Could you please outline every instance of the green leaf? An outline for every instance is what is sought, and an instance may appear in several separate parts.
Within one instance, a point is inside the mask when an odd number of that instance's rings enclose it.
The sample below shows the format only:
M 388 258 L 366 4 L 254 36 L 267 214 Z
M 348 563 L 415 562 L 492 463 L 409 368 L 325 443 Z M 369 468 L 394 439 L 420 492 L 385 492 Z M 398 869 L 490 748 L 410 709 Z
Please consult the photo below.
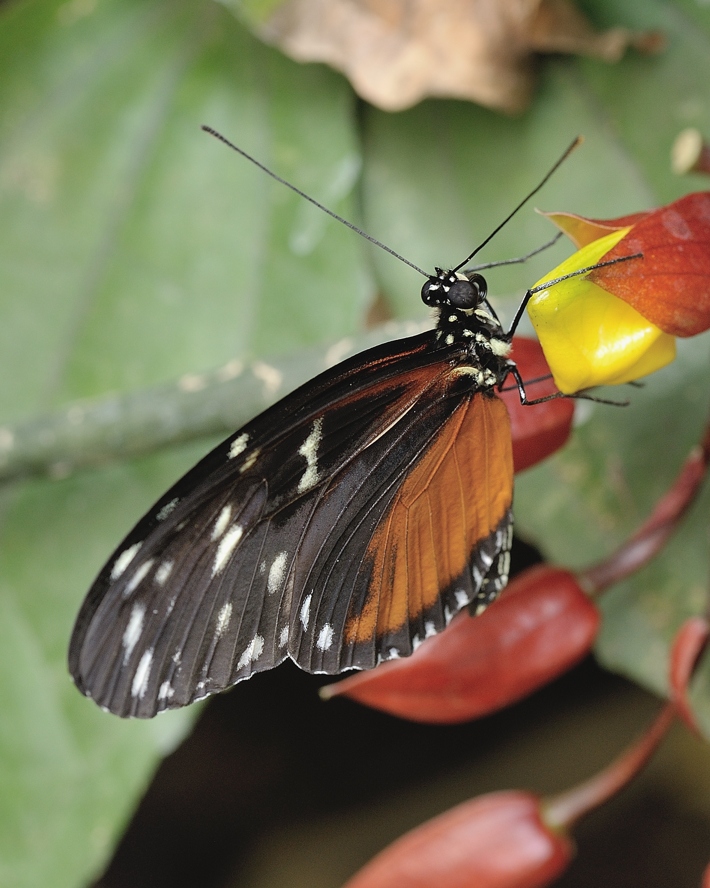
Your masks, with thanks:
M 424 318 L 417 273 L 376 250 L 198 130 L 201 123 L 212 125 L 298 186 L 356 223 L 360 206 L 366 229 L 423 268 L 459 262 L 498 225 L 580 131 L 588 140 L 535 199 L 541 207 L 607 217 L 633 212 L 707 186 L 707 180 L 673 178 L 667 156 L 676 131 L 691 124 L 710 134 L 710 12 L 692 2 L 589 0 L 586 11 L 598 26 L 661 27 L 669 37 L 666 52 L 650 58 L 631 53 L 617 66 L 567 60 L 545 63 L 531 111 L 514 120 L 461 102 L 427 102 L 403 114 L 387 115 L 364 106 L 356 118 L 352 93 L 342 79 L 322 66 L 297 66 L 255 41 L 221 5 L 205 0 L 26 0 L 1 7 L 0 52 L 0 369 L 8 383 L 0 389 L 0 417 L 14 423 L 87 396 L 140 392 L 241 359 L 295 352 L 359 331 L 376 284 L 397 316 Z M 74 615 L 93 576 L 134 521 L 212 442 L 201 441 L 54 482 L 36 481 L 5 488 L 0 495 L 0 690 L 4 708 L 0 739 L 0 883 L 14 886 L 77 886 L 100 869 L 157 762 L 188 728 L 196 708 L 145 724 L 112 719 L 76 693 L 65 671 L 66 649 Z M 708 336 L 684 344 L 678 361 L 630 394 L 631 408 L 580 407 L 578 432 L 564 454 L 518 479 L 515 504 L 519 531 L 561 564 L 584 565 L 612 550 L 643 518 L 671 481 L 705 420 L 708 384 Z M 666 551 L 633 580 L 607 594 L 598 653 L 603 662 L 652 688 L 663 689 L 668 640 L 685 615 L 702 610 L 707 590 L 707 493 Z M 524 290 L 572 250 L 561 244 L 529 263 L 489 272 L 490 289 L 509 318 Z M 550 226 L 526 207 L 485 250 L 480 261 L 518 256 L 549 239 Z M 710 736 L 710 664 L 698 678 L 693 699 Z M 358 201 L 352 196 L 361 163 L 364 173 Z M 0 447 L 7 447 L 7 430 L 0 427 Z
M 31 1 L 2 7 L 0 103 L 0 368 L 7 383 L 0 391 L 0 414 L 7 422 L 76 398 L 162 383 L 185 373 L 215 368 L 239 356 L 279 353 L 348 334 L 360 327 L 371 287 L 358 240 L 198 129 L 208 122 L 344 215 L 355 216 L 350 197 L 361 162 L 352 127 L 352 96 L 341 79 L 324 69 L 299 67 L 255 41 L 217 3 L 180 0 L 110 0 L 100 3 Z M 157 762 L 182 736 L 198 710 L 169 715 L 149 723 L 125 723 L 102 713 L 74 690 L 66 670 L 66 652 L 73 619 L 92 577 L 136 518 L 210 443 L 204 441 L 157 456 L 55 482 L 37 482 L 6 489 L 2 501 L 0 600 L 0 690 L 2 697 L 0 816 L 0 884 L 17 887 L 82 885 L 103 864 Z

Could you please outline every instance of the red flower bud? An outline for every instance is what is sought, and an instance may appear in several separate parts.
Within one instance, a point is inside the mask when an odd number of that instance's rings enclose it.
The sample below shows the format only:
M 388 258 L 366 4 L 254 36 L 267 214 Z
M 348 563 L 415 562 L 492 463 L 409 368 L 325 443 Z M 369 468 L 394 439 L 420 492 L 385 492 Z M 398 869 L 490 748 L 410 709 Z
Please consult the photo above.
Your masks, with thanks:
M 570 434 L 574 412 L 574 402 L 569 399 L 559 398 L 536 405 L 521 405 L 518 389 L 513 387 L 504 391 L 501 396 L 507 406 L 510 417 L 515 471 L 519 472 L 539 462 L 564 445 Z M 557 391 L 539 341 L 523 337 L 515 337 L 511 356 L 516 362 L 523 380 L 541 380 L 537 382 L 526 383 L 526 392 L 530 400 L 549 396 Z
M 663 708 L 643 734 L 603 769 L 585 781 L 561 793 L 543 800 L 528 792 L 511 791 L 489 794 L 462 804 L 408 833 L 378 855 L 346 884 L 345 888 L 505 888 L 542 888 L 564 871 L 573 855 L 573 845 L 567 833 L 582 817 L 616 795 L 643 769 L 665 735 L 675 716 L 674 706 L 668 705 Z
M 375 858 L 348 882 L 345 888 L 537 888 L 548 884 L 565 870 L 573 855 L 573 845 L 565 833 L 548 827 L 544 822 L 539 797 L 519 790 L 489 794 L 464 803 L 408 833 Z
M 356 673 L 337 683 L 324 687 L 321 692 L 324 697 L 345 694 L 365 704 L 411 720 L 437 723 L 451 723 L 469 720 L 502 708 L 522 698 L 567 670 L 588 653 L 595 639 L 600 619 L 598 610 L 570 571 L 548 566 L 536 566 L 513 579 L 499 600 L 475 619 L 465 614 L 456 618 L 445 632 L 426 640 L 412 657 L 383 664 L 373 671 Z

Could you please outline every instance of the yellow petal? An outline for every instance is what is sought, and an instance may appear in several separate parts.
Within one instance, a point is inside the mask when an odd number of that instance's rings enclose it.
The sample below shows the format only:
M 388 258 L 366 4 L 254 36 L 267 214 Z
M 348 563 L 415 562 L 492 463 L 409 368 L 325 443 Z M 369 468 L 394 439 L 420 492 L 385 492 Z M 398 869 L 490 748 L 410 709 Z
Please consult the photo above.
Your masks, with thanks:
M 626 303 L 594 284 L 584 275 L 566 280 L 536 293 L 528 302 L 528 311 L 556 383 L 561 392 L 568 394 L 593 386 L 625 383 L 655 371 L 675 358 L 675 338 L 663 332 Z M 630 230 L 623 229 L 599 239 L 580 250 L 542 279 L 536 286 L 597 262 Z
M 631 230 L 631 226 L 612 232 L 591 242 L 574 253 L 547 275 L 542 278 L 534 285 L 533 289 L 547 282 L 558 278 L 570 273 L 599 263 L 605 254 L 611 250 Z M 565 281 L 555 287 L 556 293 L 565 287 L 569 281 Z M 531 301 L 536 299 L 535 295 Z

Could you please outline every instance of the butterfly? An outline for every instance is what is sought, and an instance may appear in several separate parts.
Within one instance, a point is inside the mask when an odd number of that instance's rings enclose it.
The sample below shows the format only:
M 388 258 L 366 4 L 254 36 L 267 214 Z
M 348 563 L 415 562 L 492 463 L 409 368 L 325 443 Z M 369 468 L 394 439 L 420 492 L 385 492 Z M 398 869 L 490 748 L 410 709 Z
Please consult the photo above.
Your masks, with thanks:
M 497 392 L 511 373 L 525 393 L 510 355 L 512 330 L 506 333 L 488 301 L 486 279 L 477 271 L 460 271 L 492 235 L 458 267 L 427 275 L 420 296 L 438 317 L 434 330 L 367 350 L 322 373 L 255 418 L 214 449 L 157 501 L 117 548 L 92 585 L 78 615 L 69 650 L 69 668 L 78 689 L 105 709 L 120 716 L 151 717 L 160 711 L 187 705 L 291 658 L 306 671 L 333 674 L 352 668 L 368 669 L 383 661 L 410 655 L 424 639 L 443 630 L 460 610 L 479 613 L 498 596 L 507 583 L 512 539 L 513 462 L 509 416 Z M 575 142 L 526 200 L 542 186 Z

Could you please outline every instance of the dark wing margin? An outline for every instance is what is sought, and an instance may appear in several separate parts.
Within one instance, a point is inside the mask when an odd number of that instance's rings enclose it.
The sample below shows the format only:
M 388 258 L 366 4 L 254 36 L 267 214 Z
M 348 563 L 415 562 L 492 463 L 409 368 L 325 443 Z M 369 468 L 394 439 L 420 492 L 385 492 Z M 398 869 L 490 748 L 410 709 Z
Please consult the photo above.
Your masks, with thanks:
M 353 525 L 354 537 L 345 555 L 367 552 L 367 529 L 374 531 L 382 504 L 371 475 L 382 463 L 392 477 L 383 497 L 392 497 L 416 454 L 425 450 L 442 420 L 456 408 L 456 398 L 441 398 L 452 365 L 436 350 L 433 332 L 371 349 L 319 376 L 273 406 L 217 447 L 165 494 L 129 534 L 97 577 L 80 610 L 69 649 L 69 668 L 79 689 L 102 707 L 121 716 L 149 717 L 161 710 L 185 705 L 279 663 L 290 653 L 302 666 L 300 625 L 312 650 L 328 631 L 322 620 L 315 638 L 304 633 L 306 590 L 299 584 L 324 551 L 335 542 L 329 521 L 339 530 L 352 514 L 336 502 L 348 489 L 369 516 Z M 342 568 L 331 585 L 319 587 L 318 598 L 330 607 L 342 589 Z M 396 441 L 396 457 L 387 457 L 385 442 Z M 368 502 L 370 489 L 378 502 Z

